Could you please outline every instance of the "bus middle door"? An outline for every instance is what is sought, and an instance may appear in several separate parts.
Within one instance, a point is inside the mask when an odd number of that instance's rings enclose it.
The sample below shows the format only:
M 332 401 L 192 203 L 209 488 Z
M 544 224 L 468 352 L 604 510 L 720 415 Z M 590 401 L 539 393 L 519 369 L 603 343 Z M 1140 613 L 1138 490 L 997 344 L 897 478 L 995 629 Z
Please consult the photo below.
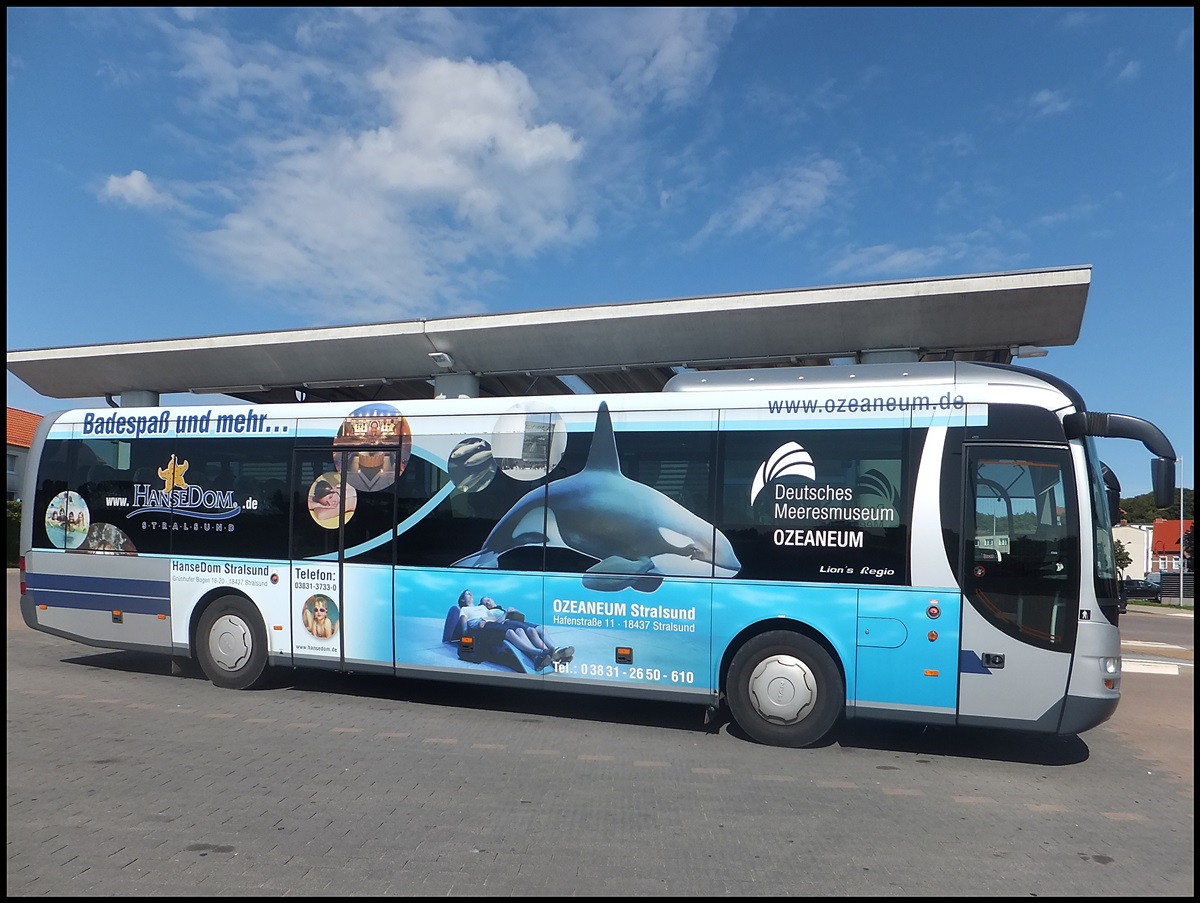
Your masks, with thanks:
M 342 590 L 345 553 L 344 530 L 348 515 L 352 516 L 356 501 L 352 488 L 343 484 L 345 451 L 300 448 L 295 451 L 293 464 L 291 553 L 293 664 L 298 666 L 345 670 L 344 623 L 346 614 Z

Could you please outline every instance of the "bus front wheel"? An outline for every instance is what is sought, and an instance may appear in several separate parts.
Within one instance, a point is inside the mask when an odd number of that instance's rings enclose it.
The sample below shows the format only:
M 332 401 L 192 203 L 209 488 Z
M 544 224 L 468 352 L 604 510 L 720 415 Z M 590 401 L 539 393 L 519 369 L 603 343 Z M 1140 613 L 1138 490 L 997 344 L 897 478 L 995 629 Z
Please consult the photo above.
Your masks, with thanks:
M 248 689 L 257 684 L 265 674 L 267 659 L 267 642 L 266 631 L 261 618 L 254 606 L 247 600 L 238 596 L 225 596 L 214 601 L 204 612 L 199 622 L 196 640 L 197 657 L 206 676 L 217 686 L 230 689 Z
M 736 722 L 752 739 L 767 745 L 798 748 L 817 744 L 833 727 L 844 709 L 845 691 L 840 671 L 827 651 L 811 638 L 789 631 L 770 631 L 751 638 L 735 654 L 729 669 L 726 691 L 731 713 Z

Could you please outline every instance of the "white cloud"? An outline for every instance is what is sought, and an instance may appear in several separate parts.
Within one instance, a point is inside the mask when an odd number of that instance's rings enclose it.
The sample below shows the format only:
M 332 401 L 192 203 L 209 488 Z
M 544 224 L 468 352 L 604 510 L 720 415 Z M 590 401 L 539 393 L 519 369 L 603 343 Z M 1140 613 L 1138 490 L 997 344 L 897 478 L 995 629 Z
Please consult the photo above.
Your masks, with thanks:
M 1036 225 L 1043 227 L 1053 227 L 1069 223 L 1093 218 L 1100 208 L 1099 204 L 1090 200 L 1081 200 L 1064 209 L 1036 217 L 1033 221 Z
M 17 73 L 25 68 L 24 60 L 19 56 L 8 50 L 7 55 L 7 84 L 11 87 Z
M 140 170 L 133 170 L 126 176 L 108 176 L 100 193 L 101 199 L 116 201 L 138 208 L 176 208 L 180 206 L 177 200 L 168 193 L 155 187 L 146 174 Z
M 621 65 L 614 85 L 628 98 L 645 100 L 660 97 L 667 106 L 675 106 L 692 100 L 697 92 L 708 84 L 715 70 L 720 41 L 732 26 L 735 17 L 727 10 L 680 7 L 635 8 L 631 15 L 622 14 L 612 19 L 618 26 L 608 47 Z
M 1044 116 L 1055 115 L 1066 112 L 1071 106 L 1071 102 L 1062 91 L 1043 89 L 1034 94 L 1029 101 L 1029 105 L 1035 115 Z
M 571 174 L 583 146 L 566 128 L 534 119 L 537 99 L 524 75 L 511 65 L 429 59 L 376 71 L 370 78 L 388 112 L 388 123 L 356 134 L 320 135 L 263 149 L 274 156 L 249 179 L 246 196 L 201 243 L 218 265 L 231 265 L 243 279 L 259 286 L 303 291 L 315 299 L 339 297 L 339 313 L 372 320 L 426 312 L 435 299 L 469 292 L 475 282 L 488 277 L 475 261 L 496 255 L 529 256 L 549 245 L 569 243 L 589 230 L 589 222 L 575 211 Z
M 761 232 L 777 238 L 785 238 L 804 228 L 824 209 L 831 199 L 835 189 L 845 178 L 842 166 L 832 159 L 815 158 L 802 163 L 797 163 L 781 173 L 758 173 L 747 180 L 724 209 L 713 215 L 691 241 L 693 246 L 718 234 L 727 235 Z
M 945 246 L 902 248 L 889 243 L 874 246 L 851 249 L 843 253 L 828 270 L 833 275 L 849 272 L 866 275 L 885 276 L 895 276 L 937 272 L 946 260 L 955 255 Z
M 175 52 L 170 74 L 188 90 L 179 98 L 182 119 L 162 126 L 205 167 L 173 182 L 175 195 L 207 209 L 208 227 L 182 237 L 215 277 L 240 282 L 311 315 L 317 310 L 344 320 L 392 319 L 448 306 L 464 311 L 505 262 L 576 244 L 596 235 L 596 210 L 643 191 L 647 157 L 633 130 L 654 108 L 688 104 L 710 82 L 721 47 L 739 14 L 734 10 L 673 8 L 524 10 L 505 50 L 484 41 L 489 15 L 457 11 L 323 9 L 290 13 L 274 37 L 245 44 L 224 26 L 235 14 L 217 9 L 149 15 Z M 741 230 L 760 217 L 787 229 L 820 186 L 810 174 L 808 183 L 793 179 L 765 210 L 746 197 L 731 223 Z M 170 196 L 131 176 L 106 186 L 106 196 L 144 207 L 165 206 Z
M 1104 12 L 1100 10 L 1091 11 L 1076 9 L 1065 13 L 1058 19 L 1058 26 L 1063 29 L 1069 31 L 1079 30 L 1096 26 L 1104 22 L 1105 18 Z

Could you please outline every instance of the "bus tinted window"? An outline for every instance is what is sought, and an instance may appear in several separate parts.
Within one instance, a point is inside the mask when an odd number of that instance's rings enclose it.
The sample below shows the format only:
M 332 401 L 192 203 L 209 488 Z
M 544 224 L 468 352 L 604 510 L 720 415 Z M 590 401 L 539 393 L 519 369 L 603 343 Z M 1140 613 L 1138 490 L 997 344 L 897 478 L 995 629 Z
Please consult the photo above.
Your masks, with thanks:
M 50 441 L 41 463 L 38 507 L 48 513 L 34 544 L 83 552 L 237 557 L 246 558 L 285 558 L 287 549 L 286 482 L 289 443 L 285 440 L 139 438 L 135 443 L 124 440 Z
M 398 565 L 437 567 L 449 566 L 462 557 L 480 548 L 491 529 L 512 503 L 531 488 L 530 484 L 518 482 L 498 472 L 493 473 L 489 481 L 462 482 L 454 485 L 434 509 L 414 523 L 408 523 L 424 506 L 450 486 L 450 476 L 446 469 L 414 455 L 397 487 L 398 520 L 407 525 L 396 541 L 396 560 Z M 445 441 L 455 450 L 461 445 L 466 453 L 479 439 L 450 437 Z M 506 560 L 505 567 L 516 566 Z
M 158 488 L 165 488 L 169 480 L 188 482 L 189 492 L 173 496 L 172 551 L 176 554 L 256 558 L 287 558 L 287 514 L 279 488 L 286 484 L 291 440 L 255 437 L 219 439 L 181 438 L 177 442 L 174 466 L 177 476 L 172 477 L 170 455 L 153 467 Z
M 35 463 L 38 468 L 35 494 L 31 510 L 42 515 L 32 519 L 33 544 L 34 548 L 64 548 L 70 524 L 62 521 L 61 517 L 69 512 L 65 505 L 68 488 L 72 483 L 72 468 L 70 458 L 77 447 L 75 443 L 59 440 L 48 440 L 43 447 L 41 458 Z M 78 486 L 80 481 L 76 479 L 73 484 Z
M 407 479 L 406 473 L 396 475 L 394 467 L 389 473 L 389 479 L 371 481 L 366 478 L 382 471 L 363 471 L 362 460 L 380 457 L 375 450 L 332 448 L 304 448 L 295 453 L 292 503 L 293 557 L 300 559 L 338 555 L 339 545 L 344 546 L 346 557 L 360 563 L 392 564 L 396 518 L 396 482 Z
M 721 498 L 717 524 L 730 539 L 743 566 L 739 576 L 746 579 L 899 584 L 907 583 L 906 542 L 912 507 L 911 430 L 830 430 L 795 432 L 756 431 L 721 433 Z

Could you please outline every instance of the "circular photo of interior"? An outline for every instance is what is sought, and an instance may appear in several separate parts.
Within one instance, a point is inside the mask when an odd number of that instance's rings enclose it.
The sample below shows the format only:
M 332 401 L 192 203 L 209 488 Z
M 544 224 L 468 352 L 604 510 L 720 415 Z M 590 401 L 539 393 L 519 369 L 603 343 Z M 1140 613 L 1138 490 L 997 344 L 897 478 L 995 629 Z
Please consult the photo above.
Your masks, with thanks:
M 405 469 L 411 453 L 412 438 L 410 425 L 397 409 L 388 404 L 375 403 L 359 407 L 345 418 L 334 440 L 335 451 L 334 456 L 335 466 L 341 471 L 343 466 L 342 448 L 357 447 L 345 456 L 345 474 L 347 483 L 358 491 L 373 492 L 388 488 Z
M 81 495 L 72 491 L 65 491 L 56 495 L 49 504 L 45 516 L 45 526 L 51 543 L 61 549 L 75 549 L 83 544 L 88 535 L 90 524 L 90 513 L 87 505 Z
M 498 418 L 491 434 L 492 453 L 498 470 L 511 478 L 523 481 L 533 481 L 543 478 L 559 464 L 566 446 L 567 438 L 565 424 L 557 411 L 535 407 L 536 403 L 514 406 Z
M 354 513 L 357 501 L 357 491 L 354 486 L 343 482 L 341 473 L 327 472 L 316 478 L 310 486 L 307 497 L 308 508 L 310 515 L 319 526 L 328 529 L 335 529 L 345 522 L 349 521 Z
M 119 528 L 113 524 L 102 522 L 95 522 L 90 525 L 85 541 L 80 546 L 78 550 L 103 554 L 109 554 L 132 555 L 136 554 L 136 548 L 127 535 Z
M 475 437 L 461 440 L 452 451 L 448 459 L 448 471 L 451 481 L 463 492 L 475 492 L 486 488 L 493 480 L 497 467 L 490 443 L 481 438 Z
M 328 596 L 324 594 L 314 594 L 305 601 L 302 612 L 303 623 L 307 631 L 315 637 L 320 638 L 331 638 L 337 633 L 339 624 L 339 615 L 336 603 Z

